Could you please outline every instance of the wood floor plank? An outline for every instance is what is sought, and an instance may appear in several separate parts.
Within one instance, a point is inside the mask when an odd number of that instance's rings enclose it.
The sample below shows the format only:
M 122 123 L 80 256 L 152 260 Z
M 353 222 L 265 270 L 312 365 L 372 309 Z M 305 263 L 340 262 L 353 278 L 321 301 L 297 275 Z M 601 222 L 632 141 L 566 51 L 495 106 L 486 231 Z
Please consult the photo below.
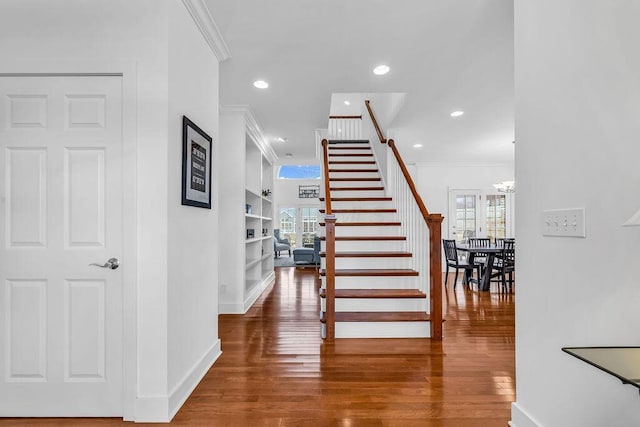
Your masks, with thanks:
M 339 339 L 332 343 L 324 343 L 320 337 L 318 277 L 312 269 L 277 268 L 275 284 L 264 293 L 245 315 L 220 315 L 219 330 L 223 353 L 173 420 L 170 426 L 295 427 L 348 426 L 423 427 L 505 427 L 510 417 L 510 405 L 515 398 L 514 321 L 514 295 L 491 292 L 476 292 L 459 285 L 453 292 L 451 274 L 445 300 L 444 340 L 440 342 L 422 339 Z M 95 419 L 0 419 L 1 426 L 105 426 L 126 425 L 120 419 L 99 418 Z

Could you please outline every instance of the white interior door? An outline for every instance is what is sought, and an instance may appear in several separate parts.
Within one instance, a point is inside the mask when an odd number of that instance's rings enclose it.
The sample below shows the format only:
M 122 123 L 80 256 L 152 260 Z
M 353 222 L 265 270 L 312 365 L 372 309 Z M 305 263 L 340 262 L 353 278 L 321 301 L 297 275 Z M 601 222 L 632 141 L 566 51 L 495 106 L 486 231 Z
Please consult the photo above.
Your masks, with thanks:
M 1 76 L 0 82 L 0 416 L 122 416 L 122 268 L 114 269 L 89 266 L 122 256 L 122 79 L 115 76 L 15 77 Z

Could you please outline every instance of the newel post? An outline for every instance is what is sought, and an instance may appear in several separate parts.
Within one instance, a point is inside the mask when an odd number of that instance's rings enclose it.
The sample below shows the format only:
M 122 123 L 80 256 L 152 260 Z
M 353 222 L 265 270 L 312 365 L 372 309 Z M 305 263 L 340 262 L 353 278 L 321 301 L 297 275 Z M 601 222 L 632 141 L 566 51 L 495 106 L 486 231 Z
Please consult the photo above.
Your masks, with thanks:
M 325 258 L 326 283 L 325 296 L 325 313 L 326 341 L 333 341 L 335 338 L 335 230 L 336 216 L 333 214 L 325 216 L 325 231 L 326 235 Z
M 442 233 L 441 229 L 443 220 L 442 214 L 429 214 L 427 220 L 430 238 L 429 244 L 430 258 L 430 311 L 431 339 L 438 340 L 443 340 L 442 326 L 443 320 L 442 303 L 442 256 L 441 252 L 442 246 L 441 239 Z

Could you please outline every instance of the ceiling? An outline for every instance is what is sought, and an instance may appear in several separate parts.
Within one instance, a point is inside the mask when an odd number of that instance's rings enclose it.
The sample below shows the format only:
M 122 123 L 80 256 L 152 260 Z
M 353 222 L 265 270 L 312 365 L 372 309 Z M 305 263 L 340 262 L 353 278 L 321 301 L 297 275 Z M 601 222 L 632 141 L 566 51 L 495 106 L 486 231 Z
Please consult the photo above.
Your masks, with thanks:
M 453 162 L 512 163 L 514 148 L 513 0 L 268 0 L 205 0 L 231 52 L 231 57 L 220 65 L 220 102 L 222 106 L 249 105 L 266 137 L 280 158 L 291 152 L 293 160 L 315 157 L 315 129 L 327 128 L 329 114 L 347 114 L 345 110 L 336 111 L 345 96 L 362 99 L 388 93 L 405 94 L 399 113 L 384 125 L 384 131 L 390 130 L 408 162 Z M 388 64 L 392 70 L 382 77 L 371 72 L 378 64 Z M 251 84 L 258 79 L 268 81 L 269 89 L 257 89 Z M 363 110 L 362 102 L 356 101 L 347 112 Z M 464 116 L 452 118 L 449 114 L 457 110 L 465 111 Z M 412 147 L 417 143 L 424 145 L 420 150 Z M 277 137 L 285 138 L 286 142 L 276 142 Z

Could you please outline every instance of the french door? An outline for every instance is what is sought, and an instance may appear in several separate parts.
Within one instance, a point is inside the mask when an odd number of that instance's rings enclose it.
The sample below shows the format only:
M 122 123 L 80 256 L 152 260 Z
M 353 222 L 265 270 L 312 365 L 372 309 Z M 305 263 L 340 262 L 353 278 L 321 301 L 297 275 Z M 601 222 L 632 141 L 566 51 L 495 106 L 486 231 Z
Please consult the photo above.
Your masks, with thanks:
M 466 241 L 469 237 L 488 237 L 493 241 L 497 238 L 513 237 L 512 226 L 512 194 L 492 191 L 451 189 L 449 193 L 449 211 L 448 216 L 449 238 L 454 239 L 459 243 Z
M 319 206 L 298 205 L 294 206 L 281 206 L 279 209 L 279 219 L 280 237 L 289 239 L 292 247 L 302 247 L 305 245 L 312 245 L 317 232 L 319 212 L 318 213 Z

